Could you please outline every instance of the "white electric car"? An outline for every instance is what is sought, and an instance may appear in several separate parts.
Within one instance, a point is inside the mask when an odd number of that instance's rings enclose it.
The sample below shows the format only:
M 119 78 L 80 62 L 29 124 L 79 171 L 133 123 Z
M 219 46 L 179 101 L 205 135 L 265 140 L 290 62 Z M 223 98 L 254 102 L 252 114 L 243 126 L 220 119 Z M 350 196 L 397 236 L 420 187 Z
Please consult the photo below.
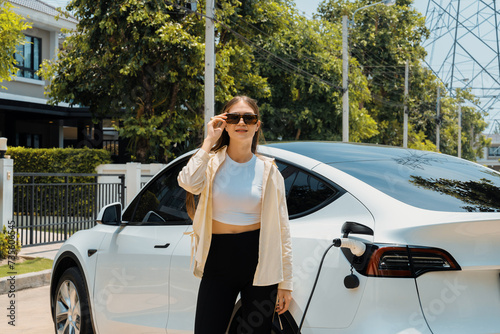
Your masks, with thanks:
M 285 181 L 293 247 L 294 299 L 289 311 L 275 320 L 274 333 L 411 334 L 500 334 L 500 174 L 477 164 L 440 153 L 369 145 L 320 142 L 291 142 L 260 146 L 259 154 L 274 157 Z M 185 211 L 185 192 L 177 183 L 177 174 L 194 152 L 190 152 L 173 161 L 149 182 L 122 212 L 120 204 L 109 205 L 101 210 L 96 227 L 74 234 L 61 248 L 54 262 L 50 291 L 52 312 L 56 333 L 108 334 L 115 333 L 192 333 L 199 279 L 194 276 L 190 267 L 191 237 L 185 233 L 191 231 L 191 222 Z M 233 333 L 238 317 L 234 316 L 227 333 Z M 235 303 L 234 315 L 239 312 L 239 302 Z

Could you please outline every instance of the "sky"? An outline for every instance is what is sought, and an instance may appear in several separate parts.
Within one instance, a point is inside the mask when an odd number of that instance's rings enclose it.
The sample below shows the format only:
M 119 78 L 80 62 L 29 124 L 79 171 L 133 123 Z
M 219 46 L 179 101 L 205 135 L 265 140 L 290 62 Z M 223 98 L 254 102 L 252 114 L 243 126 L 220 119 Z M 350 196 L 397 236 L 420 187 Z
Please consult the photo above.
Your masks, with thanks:
M 306 13 L 306 16 L 311 17 L 315 13 L 318 6 L 323 0 L 295 0 L 298 9 Z M 414 3 L 415 7 L 421 12 L 425 14 L 426 7 L 428 2 L 427 0 L 415 0 Z

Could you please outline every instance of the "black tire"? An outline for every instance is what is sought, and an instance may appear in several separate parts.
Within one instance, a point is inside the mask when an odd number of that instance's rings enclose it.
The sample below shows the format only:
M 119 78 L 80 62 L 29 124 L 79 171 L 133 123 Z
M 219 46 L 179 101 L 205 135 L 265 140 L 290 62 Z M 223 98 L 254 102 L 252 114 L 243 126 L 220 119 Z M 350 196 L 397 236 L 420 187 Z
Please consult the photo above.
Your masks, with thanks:
M 295 321 L 292 315 L 288 311 L 279 316 L 279 320 L 277 314 L 274 315 L 272 330 L 271 334 L 298 334 L 298 326 Z M 234 315 L 231 323 L 229 327 L 228 334 L 237 334 L 237 330 L 241 313 L 241 308 L 239 308 Z
M 81 273 L 76 267 L 70 267 L 64 271 L 58 282 L 57 287 L 53 296 L 54 316 L 55 334 L 93 334 L 93 330 L 91 320 L 91 315 L 89 310 L 87 293 Z

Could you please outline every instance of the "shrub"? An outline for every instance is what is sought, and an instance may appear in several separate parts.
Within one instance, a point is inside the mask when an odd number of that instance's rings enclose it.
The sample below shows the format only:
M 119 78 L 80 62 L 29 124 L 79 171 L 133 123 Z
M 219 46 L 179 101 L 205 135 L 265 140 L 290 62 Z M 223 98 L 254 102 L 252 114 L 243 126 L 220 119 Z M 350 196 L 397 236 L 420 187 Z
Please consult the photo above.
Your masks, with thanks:
M 3 230 L 0 233 L 0 259 L 6 259 L 9 255 L 13 256 L 17 256 L 21 248 L 21 244 L 19 238 L 19 233 L 15 231 L 11 230 L 10 233 L 7 230 L 6 226 L 3 226 Z M 11 240 L 13 234 L 15 236 L 15 240 Z
M 68 177 L 68 182 L 74 185 L 49 189 L 42 184 L 54 184 L 67 182 L 65 177 L 45 176 L 36 176 L 33 181 L 36 185 L 28 191 L 24 191 L 14 192 L 14 203 L 23 203 L 22 208 L 18 208 L 14 215 L 27 215 L 31 213 L 32 208 L 25 203 L 34 203 L 34 215 L 42 211 L 46 215 L 59 216 L 66 215 L 75 216 L 90 215 L 94 205 L 95 198 L 87 195 L 93 194 L 93 186 L 84 184 L 95 182 L 95 177 Z M 16 176 L 17 173 L 78 173 L 95 174 L 97 165 L 111 163 L 111 152 L 101 149 L 80 148 L 82 149 L 64 148 L 36 149 L 20 147 L 10 147 L 7 152 L 14 161 L 14 185 L 24 185 L 32 182 L 31 177 L 21 176 Z M 66 207 L 46 205 L 56 198 L 66 198 L 76 198 L 71 206 Z
M 6 154 L 11 156 L 14 161 L 14 172 L 19 173 L 95 173 L 95 168 L 101 164 L 111 163 L 111 153 L 103 149 L 91 149 L 86 147 L 77 149 L 73 148 L 60 148 L 38 149 L 19 147 L 10 147 Z

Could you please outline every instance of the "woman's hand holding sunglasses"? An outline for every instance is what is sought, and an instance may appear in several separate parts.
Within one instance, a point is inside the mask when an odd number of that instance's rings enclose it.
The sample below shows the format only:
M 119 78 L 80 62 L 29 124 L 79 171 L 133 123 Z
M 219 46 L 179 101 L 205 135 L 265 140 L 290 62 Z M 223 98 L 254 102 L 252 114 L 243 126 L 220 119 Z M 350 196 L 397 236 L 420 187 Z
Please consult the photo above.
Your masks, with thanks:
M 210 150 L 220 137 L 223 131 L 226 126 L 226 114 L 221 114 L 210 118 L 212 119 L 207 123 L 207 135 L 201 148 L 208 152 L 211 151 Z

